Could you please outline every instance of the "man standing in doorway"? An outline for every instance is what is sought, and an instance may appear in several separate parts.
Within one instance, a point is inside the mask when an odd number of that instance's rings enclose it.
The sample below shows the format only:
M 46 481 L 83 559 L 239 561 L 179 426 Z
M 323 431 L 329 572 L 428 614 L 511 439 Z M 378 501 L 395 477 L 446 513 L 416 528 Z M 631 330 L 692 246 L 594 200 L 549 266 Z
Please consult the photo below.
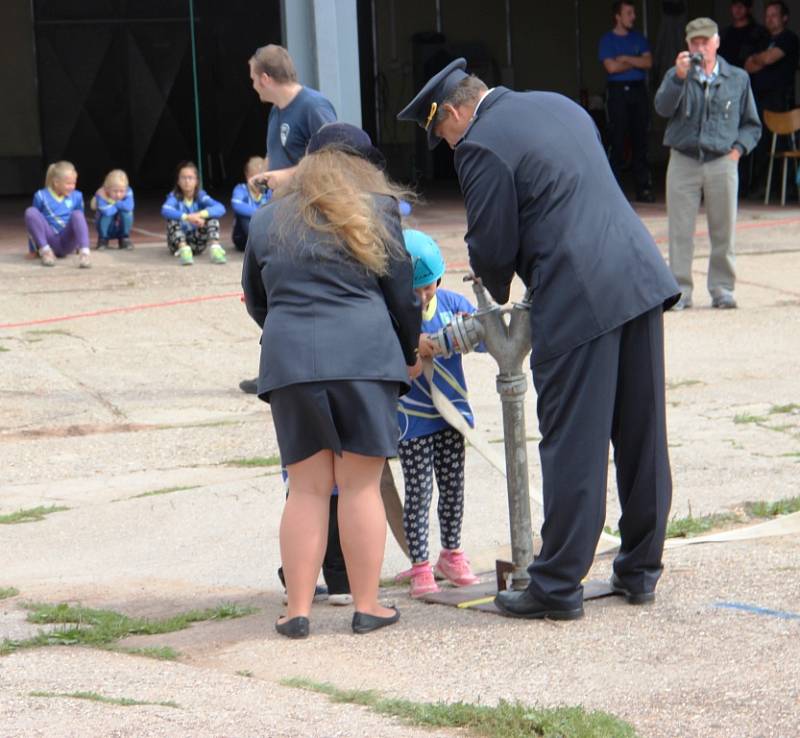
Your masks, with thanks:
M 622 515 L 619 521 L 621 548 L 614 562 L 613 590 L 633 605 L 654 601 L 671 498 L 671 483 L 666 434 L 662 311 L 678 297 L 678 288 L 651 236 L 617 186 L 593 121 L 583 108 L 562 95 L 540 91 L 517 92 L 500 86 L 490 90 L 481 80 L 464 72 L 466 61 L 459 58 L 433 77 L 397 117 L 417 122 L 425 131 L 431 150 L 444 138 L 454 150 L 454 162 L 467 212 L 466 240 L 472 270 L 499 304 L 507 302 L 515 272 L 532 292 L 530 315 L 532 377 L 537 391 L 544 511 L 541 553 L 529 567 L 530 583 L 525 591 L 499 593 L 494 601 L 502 612 L 513 617 L 573 619 L 583 616 L 583 577 L 589 571 L 604 524 L 609 440 L 613 442 Z
M 755 147 L 761 131 L 748 76 L 744 71 L 727 63 L 717 52 L 720 43 L 717 24 L 711 18 L 697 18 L 686 25 L 687 51 L 679 52 L 674 67 L 668 70 L 655 96 L 655 110 L 668 120 L 663 143 L 671 149 L 667 173 L 667 202 L 670 266 L 681 290 L 681 297 L 672 309 L 681 310 L 692 307 L 692 267 L 695 225 L 702 195 L 705 203 L 711 247 L 707 284 L 714 308 L 727 309 L 738 307 L 735 298 L 734 244 L 738 188 L 738 160 Z
M 745 68 L 751 75 L 753 91 L 759 115 L 763 125 L 763 111 L 784 112 L 795 107 L 795 76 L 798 64 L 798 36 L 788 28 L 789 10 L 785 3 L 781 0 L 766 3 L 765 12 L 765 23 L 769 36 L 766 48 L 758 53 L 753 54 L 746 60 Z M 766 182 L 768 152 L 772 136 L 764 136 L 754 154 L 754 183 L 760 186 L 759 199 L 770 183 Z M 793 195 L 794 188 L 790 183 L 790 189 Z
M 768 45 L 769 33 L 765 27 L 755 22 L 752 15 L 752 0 L 732 0 L 730 6 L 731 24 L 722 32 L 718 54 L 731 65 L 744 68 L 748 58 L 752 55 L 765 49 Z
M 650 203 L 654 201 L 647 159 L 647 135 L 649 120 L 649 105 L 647 95 L 646 74 L 652 65 L 652 57 L 647 39 L 634 29 L 636 17 L 633 3 L 628 0 L 618 0 L 612 4 L 614 28 L 602 36 L 599 43 L 599 58 L 608 74 L 606 105 L 609 132 L 610 160 L 616 178 L 622 188 L 622 172 L 626 137 L 630 138 L 632 149 L 631 163 L 636 185 L 636 200 Z

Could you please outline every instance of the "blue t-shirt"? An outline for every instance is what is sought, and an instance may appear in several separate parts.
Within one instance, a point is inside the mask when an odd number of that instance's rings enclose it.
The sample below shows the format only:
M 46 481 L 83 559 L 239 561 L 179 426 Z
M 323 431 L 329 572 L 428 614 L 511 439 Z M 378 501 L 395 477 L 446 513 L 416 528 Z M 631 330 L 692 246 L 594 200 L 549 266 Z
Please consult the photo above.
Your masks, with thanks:
M 635 30 L 631 30 L 625 36 L 617 35 L 612 30 L 602 36 L 599 43 L 599 58 L 601 62 L 609 58 L 613 59 L 620 55 L 639 56 L 651 50 L 646 38 Z M 643 81 L 646 76 L 645 71 L 640 69 L 631 69 L 627 71 L 614 74 L 608 74 L 608 81 L 620 82 Z
M 295 166 L 305 154 L 308 141 L 324 124 L 336 121 L 336 111 L 330 102 L 320 92 L 304 86 L 289 104 L 283 110 L 274 104 L 268 116 L 267 147 L 267 156 L 270 170 L 278 170 Z

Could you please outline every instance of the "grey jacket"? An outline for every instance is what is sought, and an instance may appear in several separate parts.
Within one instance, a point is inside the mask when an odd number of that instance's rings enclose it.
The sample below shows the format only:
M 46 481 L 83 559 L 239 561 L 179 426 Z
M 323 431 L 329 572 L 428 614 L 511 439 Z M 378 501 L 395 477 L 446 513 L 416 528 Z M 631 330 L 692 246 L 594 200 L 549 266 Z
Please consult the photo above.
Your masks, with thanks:
M 761 127 L 748 75 L 744 70 L 732 66 L 719 56 L 719 74 L 709 86 L 702 83 L 693 68 L 684 81 L 679 78 L 674 67 L 668 70 L 655 96 L 655 109 L 660 115 L 669 119 L 664 138 L 665 145 L 700 161 L 710 160 L 726 155 L 736 146 L 742 155 L 751 152 L 761 136 Z
M 333 380 L 368 380 L 397 382 L 404 393 L 410 387 L 406 366 L 415 364 L 421 321 L 421 306 L 412 288 L 413 272 L 410 258 L 404 247 L 397 201 L 385 195 L 375 200 L 396 247 L 387 276 L 379 277 L 360 266 L 334 237 L 290 220 L 296 211 L 293 194 L 260 208 L 252 217 L 244 260 L 242 282 L 247 310 L 262 329 L 258 395 L 268 401 L 269 391 L 293 384 Z

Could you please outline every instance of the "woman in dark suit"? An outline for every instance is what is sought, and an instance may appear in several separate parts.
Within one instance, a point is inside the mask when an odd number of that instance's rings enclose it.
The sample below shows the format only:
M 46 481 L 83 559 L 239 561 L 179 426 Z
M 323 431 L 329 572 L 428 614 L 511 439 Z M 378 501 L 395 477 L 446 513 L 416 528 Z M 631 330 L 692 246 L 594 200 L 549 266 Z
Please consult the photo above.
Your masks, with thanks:
M 397 622 L 399 611 L 378 604 L 378 591 L 386 534 L 385 514 L 380 494 L 380 478 L 386 457 L 397 455 L 397 397 L 409 389 L 409 381 L 422 370 L 417 354 L 421 314 L 412 286 L 412 266 L 403 244 L 397 198 L 402 193 L 388 181 L 379 165 L 382 158 L 364 131 L 348 124 L 334 123 L 322 127 L 310 140 L 308 150 L 292 179 L 275 193 L 274 200 L 253 216 L 243 269 L 243 285 L 248 312 L 263 329 L 258 395 L 270 404 L 282 460 L 288 471 L 290 489 L 280 526 L 281 555 L 288 593 L 287 613 L 276 622 L 278 633 L 295 638 L 309 635 L 308 617 L 326 543 L 330 490 L 338 485 L 340 536 L 355 606 L 352 629 L 360 634 Z

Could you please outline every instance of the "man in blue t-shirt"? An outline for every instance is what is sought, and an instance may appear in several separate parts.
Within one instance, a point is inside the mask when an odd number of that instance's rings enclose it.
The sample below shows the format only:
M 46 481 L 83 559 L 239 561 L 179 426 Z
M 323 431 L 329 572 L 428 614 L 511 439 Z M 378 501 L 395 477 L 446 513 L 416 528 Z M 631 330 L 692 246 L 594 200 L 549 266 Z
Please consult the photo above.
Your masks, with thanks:
M 249 61 L 252 84 L 262 102 L 273 104 L 268 119 L 267 141 L 267 171 L 254 177 L 252 181 L 265 182 L 271 190 L 288 181 L 300 160 L 304 156 L 309 139 L 325 124 L 337 120 L 336 112 L 332 104 L 318 91 L 299 84 L 293 62 L 287 51 L 281 46 L 271 44 L 258 49 Z
M 652 58 L 648 41 L 643 35 L 633 29 L 636 18 L 633 2 L 625 0 L 618 0 L 611 5 L 615 27 L 602 36 L 599 43 L 599 58 L 608 74 L 606 105 L 611 165 L 618 182 L 622 188 L 621 170 L 624 164 L 624 149 L 626 137 L 630 137 L 632 148 L 632 166 L 636 188 L 636 199 L 643 202 L 654 202 L 647 157 L 647 132 L 649 120 L 649 108 L 646 85 L 646 72 L 652 67 Z

